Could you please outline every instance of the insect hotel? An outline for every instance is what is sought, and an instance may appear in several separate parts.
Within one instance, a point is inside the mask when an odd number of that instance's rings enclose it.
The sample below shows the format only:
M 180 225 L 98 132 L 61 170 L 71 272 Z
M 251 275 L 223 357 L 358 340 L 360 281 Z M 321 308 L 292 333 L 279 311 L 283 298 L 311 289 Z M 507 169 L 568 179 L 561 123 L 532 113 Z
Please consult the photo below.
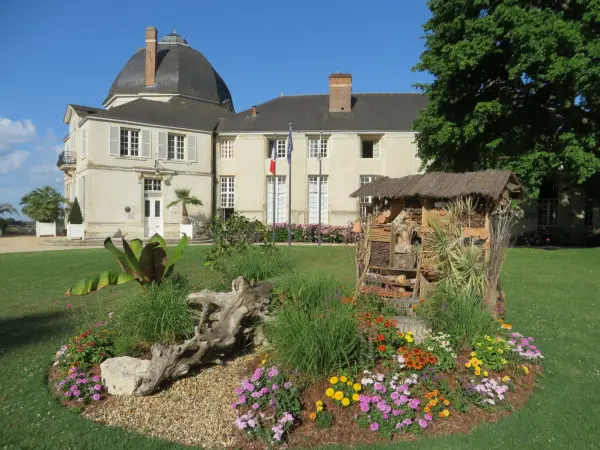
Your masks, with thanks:
M 380 177 L 351 194 L 353 198 L 372 197 L 373 211 L 354 225 L 356 230 L 361 229 L 364 238 L 357 245 L 356 262 L 358 285 L 357 290 L 396 300 L 396 304 L 405 306 L 408 310 L 422 298 L 426 298 L 438 278 L 433 250 L 428 243 L 428 233 L 441 230 L 440 224 L 448 223 L 451 215 L 456 225 L 452 231 L 468 245 L 481 246 L 487 258 L 490 252 L 505 252 L 510 234 L 503 223 L 498 224 L 494 214 L 508 208 L 512 199 L 521 197 L 524 189 L 513 173 L 508 171 L 481 171 L 464 173 L 430 173 L 396 178 Z M 496 274 L 490 273 L 488 283 L 491 291 L 484 295 L 502 304 L 503 296 L 500 284 L 498 267 Z M 455 211 L 458 203 L 465 205 L 460 212 Z M 501 238 L 504 242 L 494 242 Z

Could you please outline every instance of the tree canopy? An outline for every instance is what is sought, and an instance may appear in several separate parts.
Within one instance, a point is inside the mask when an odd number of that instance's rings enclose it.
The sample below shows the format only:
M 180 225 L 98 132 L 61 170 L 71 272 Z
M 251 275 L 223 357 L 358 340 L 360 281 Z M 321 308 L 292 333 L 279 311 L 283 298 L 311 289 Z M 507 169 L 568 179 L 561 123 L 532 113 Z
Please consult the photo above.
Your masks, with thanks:
M 600 1 L 591 0 L 430 0 L 428 4 L 433 16 L 424 24 L 426 48 L 414 70 L 430 72 L 434 77 L 433 83 L 418 85 L 431 100 L 413 126 L 416 131 L 420 157 L 429 170 L 465 171 L 493 168 L 513 170 L 534 196 L 543 180 L 560 172 L 576 182 L 582 183 L 600 170 Z
M 46 186 L 41 188 L 37 188 L 22 197 L 20 204 L 22 206 L 22 212 L 34 220 L 41 222 L 54 222 L 63 215 L 63 211 L 62 204 L 65 200 L 54 187 Z

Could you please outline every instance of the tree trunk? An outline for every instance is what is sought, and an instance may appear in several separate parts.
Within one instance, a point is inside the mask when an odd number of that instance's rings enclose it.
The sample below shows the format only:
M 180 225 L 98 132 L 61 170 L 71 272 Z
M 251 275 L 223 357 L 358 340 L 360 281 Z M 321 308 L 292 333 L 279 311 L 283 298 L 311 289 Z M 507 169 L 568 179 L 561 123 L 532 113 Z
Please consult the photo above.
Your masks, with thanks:
M 163 381 L 185 376 L 193 366 L 222 362 L 220 358 L 233 351 L 243 336 L 252 334 L 257 346 L 265 340 L 259 325 L 266 318 L 272 286 L 266 282 L 252 286 L 240 276 L 232 282 L 232 292 L 221 293 L 207 290 L 189 294 L 188 299 L 189 305 L 202 307 L 199 321 L 194 330 L 194 337 L 181 344 L 172 345 L 154 344 L 151 349 L 152 359 L 142 382 L 135 392 L 136 395 L 148 395 L 156 391 Z
M 182 203 L 182 220 L 183 224 L 187 224 L 186 225 L 190 223 L 189 217 L 186 205 L 185 203 Z

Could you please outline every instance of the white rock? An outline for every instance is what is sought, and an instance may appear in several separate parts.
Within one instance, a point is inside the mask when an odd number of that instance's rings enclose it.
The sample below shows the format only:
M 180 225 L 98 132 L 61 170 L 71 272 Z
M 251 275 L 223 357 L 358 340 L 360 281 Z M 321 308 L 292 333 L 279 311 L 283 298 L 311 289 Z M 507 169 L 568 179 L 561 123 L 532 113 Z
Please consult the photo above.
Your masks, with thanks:
M 150 363 L 150 360 L 143 360 L 126 356 L 110 358 L 101 363 L 101 377 L 103 382 L 107 389 L 109 394 L 114 395 L 131 395 L 140 384 L 142 379 L 146 372 Z

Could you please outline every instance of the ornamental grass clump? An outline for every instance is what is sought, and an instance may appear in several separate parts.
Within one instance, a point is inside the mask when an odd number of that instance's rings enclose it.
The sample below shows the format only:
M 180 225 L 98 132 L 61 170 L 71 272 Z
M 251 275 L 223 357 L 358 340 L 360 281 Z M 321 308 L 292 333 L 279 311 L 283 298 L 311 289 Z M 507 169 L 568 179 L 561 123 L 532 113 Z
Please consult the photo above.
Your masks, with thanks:
M 273 355 L 284 367 L 298 370 L 300 375 L 312 379 L 327 376 L 332 373 L 357 367 L 364 367 L 373 362 L 372 350 L 365 335 L 361 332 L 355 319 L 354 305 L 343 302 L 339 281 L 328 275 L 320 274 L 299 275 L 295 274 L 283 281 L 279 290 L 281 303 L 275 308 L 273 321 L 268 323 L 265 330 L 268 340 L 274 346 Z
M 270 445 L 277 445 L 283 442 L 291 430 L 301 410 L 300 395 L 298 390 L 276 365 L 267 367 L 257 367 L 250 378 L 245 378 L 235 390 L 237 399 L 231 406 L 240 411 L 235 421 L 235 425 L 239 430 L 243 430 L 249 439 L 262 439 Z
M 97 401 L 101 400 L 104 387 L 99 376 L 93 376 L 73 366 L 68 372 L 68 375 L 56 384 L 57 392 L 66 400 L 75 400 L 79 402 L 86 403 L 92 400 Z
M 274 247 L 252 247 L 235 253 L 228 258 L 224 259 L 223 264 L 224 270 L 228 278 L 233 279 L 242 276 L 246 279 L 251 280 L 260 281 L 289 272 L 293 267 L 293 260 L 287 251 L 283 251 Z

